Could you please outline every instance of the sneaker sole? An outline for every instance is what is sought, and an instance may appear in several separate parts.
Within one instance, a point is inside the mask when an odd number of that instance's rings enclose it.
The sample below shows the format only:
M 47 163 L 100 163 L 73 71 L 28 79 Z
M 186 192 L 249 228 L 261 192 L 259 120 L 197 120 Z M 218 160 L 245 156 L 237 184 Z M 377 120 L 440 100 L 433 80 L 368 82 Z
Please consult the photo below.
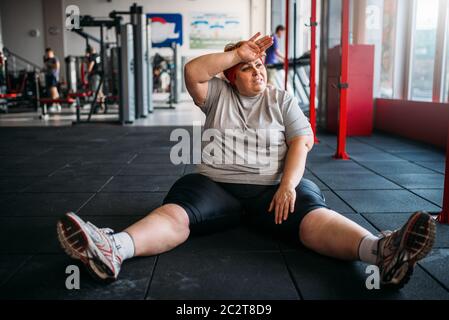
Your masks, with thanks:
M 423 212 L 418 212 L 412 219 L 413 224 L 410 232 L 406 233 L 406 239 L 403 239 L 406 248 L 411 251 L 414 250 L 413 255 L 410 260 L 416 262 L 424 258 L 431 250 L 433 246 L 435 241 L 436 231 L 436 225 L 435 221 L 432 216 L 428 214 Z
M 90 244 L 89 236 L 84 230 L 82 226 L 85 222 L 73 213 L 69 213 L 64 215 L 57 224 L 57 229 L 58 239 L 63 249 L 70 257 L 81 261 L 86 267 L 91 275 L 97 280 L 103 282 L 110 282 L 115 280 L 113 273 L 110 269 L 99 257 L 96 249 L 92 250 L 95 246 Z M 88 254 L 88 249 L 94 253 Z
M 400 243 L 399 256 L 396 265 L 392 268 L 388 274 L 391 274 L 391 280 L 384 283 L 384 287 L 389 287 L 399 289 L 403 287 L 410 279 L 414 268 L 417 262 L 427 256 L 434 244 L 436 233 L 436 224 L 433 218 L 429 214 L 422 212 L 417 212 L 411 217 L 409 219 L 405 227 L 406 229 Z
M 57 231 L 58 239 L 62 248 L 63 248 L 67 255 L 74 259 L 82 260 L 87 259 L 87 255 L 86 251 L 88 247 L 88 240 L 86 234 L 82 230 L 81 223 L 76 216 L 72 216 L 72 214 L 68 213 L 59 220 L 57 224 Z

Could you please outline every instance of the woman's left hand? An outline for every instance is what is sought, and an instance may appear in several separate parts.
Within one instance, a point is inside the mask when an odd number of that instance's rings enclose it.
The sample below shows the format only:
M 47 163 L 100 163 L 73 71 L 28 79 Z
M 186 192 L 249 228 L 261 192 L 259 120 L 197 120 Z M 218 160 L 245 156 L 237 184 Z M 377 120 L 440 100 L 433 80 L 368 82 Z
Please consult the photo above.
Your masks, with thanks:
M 294 212 L 294 208 L 296 197 L 296 192 L 295 187 L 281 184 L 279 187 L 272 200 L 268 211 L 271 212 L 275 208 L 275 224 L 280 224 L 288 218 L 288 214 Z

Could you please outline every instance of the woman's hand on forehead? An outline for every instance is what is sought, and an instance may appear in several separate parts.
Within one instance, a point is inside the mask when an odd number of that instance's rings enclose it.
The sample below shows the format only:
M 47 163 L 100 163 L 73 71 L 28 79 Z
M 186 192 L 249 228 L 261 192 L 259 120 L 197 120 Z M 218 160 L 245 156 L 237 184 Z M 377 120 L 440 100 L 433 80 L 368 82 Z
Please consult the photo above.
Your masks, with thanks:
M 237 53 L 243 63 L 254 62 L 259 59 L 264 55 L 266 50 L 273 44 L 273 39 L 269 36 L 265 36 L 257 40 L 256 40 L 260 35 L 260 31 L 252 37 L 247 41 L 246 41 L 237 49 Z

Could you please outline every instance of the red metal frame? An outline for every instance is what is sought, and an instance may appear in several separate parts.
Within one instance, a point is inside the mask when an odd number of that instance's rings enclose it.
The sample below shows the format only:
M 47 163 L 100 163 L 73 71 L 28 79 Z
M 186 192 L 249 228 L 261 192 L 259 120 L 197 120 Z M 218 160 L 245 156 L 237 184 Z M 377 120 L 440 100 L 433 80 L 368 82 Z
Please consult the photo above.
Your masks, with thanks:
M 309 112 L 310 118 L 310 122 L 314 135 L 315 143 L 318 143 L 319 141 L 316 134 L 316 105 L 315 101 L 316 95 L 316 39 L 317 17 L 317 4 L 316 0 L 311 0 L 311 17 L 310 21 L 311 31 L 311 46 L 310 53 L 311 51 L 310 66 L 310 108 Z
M 440 223 L 449 224 L 449 133 L 448 135 L 448 139 L 446 147 L 446 160 L 445 179 L 444 192 L 443 205 L 443 209 L 439 216 L 438 215 L 438 220 Z
M 284 84 L 284 90 L 287 91 L 288 76 L 289 62 L 289 58 L 288 60 L 289 54 L 289 0 L 286 0 L 286 6 L 285 27 L 285 50 L 284 71 L 285 75 Z
M 339 125 L 337 147 L 336 153 L 334 157 L 337 159 L 349 160 L 349 156 L 346 152 L 347 119 L 348 79 L 348 75 L 349 71 L 348 67 L 349 49 L 349 0 L 342 0 L 342 16 L 341 39 L 341 72 L 339 88 L 340 86 L 340 104 Z

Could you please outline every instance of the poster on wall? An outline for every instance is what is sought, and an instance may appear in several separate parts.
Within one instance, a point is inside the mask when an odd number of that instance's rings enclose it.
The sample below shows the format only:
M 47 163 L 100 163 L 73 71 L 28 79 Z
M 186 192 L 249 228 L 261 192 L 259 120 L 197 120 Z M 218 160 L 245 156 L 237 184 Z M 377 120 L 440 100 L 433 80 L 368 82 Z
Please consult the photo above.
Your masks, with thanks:
M 223 49 L 226 44 L 242 40 L 241 20 L 238 14 L 222 13 L 192 13 L 190 17 L 190 34 L 189 38 L 190 42 L 190 49 Z
M 151 28 L 152 46 L 161 48 L 162 47 L 171 47 L 172 43 L 176 43 L 182 45 L 183 41 L 182 22 L 182 14 L 157 14 L 153 13 L 151 14 L 147 14 L 147 19 L 151 19 Z

